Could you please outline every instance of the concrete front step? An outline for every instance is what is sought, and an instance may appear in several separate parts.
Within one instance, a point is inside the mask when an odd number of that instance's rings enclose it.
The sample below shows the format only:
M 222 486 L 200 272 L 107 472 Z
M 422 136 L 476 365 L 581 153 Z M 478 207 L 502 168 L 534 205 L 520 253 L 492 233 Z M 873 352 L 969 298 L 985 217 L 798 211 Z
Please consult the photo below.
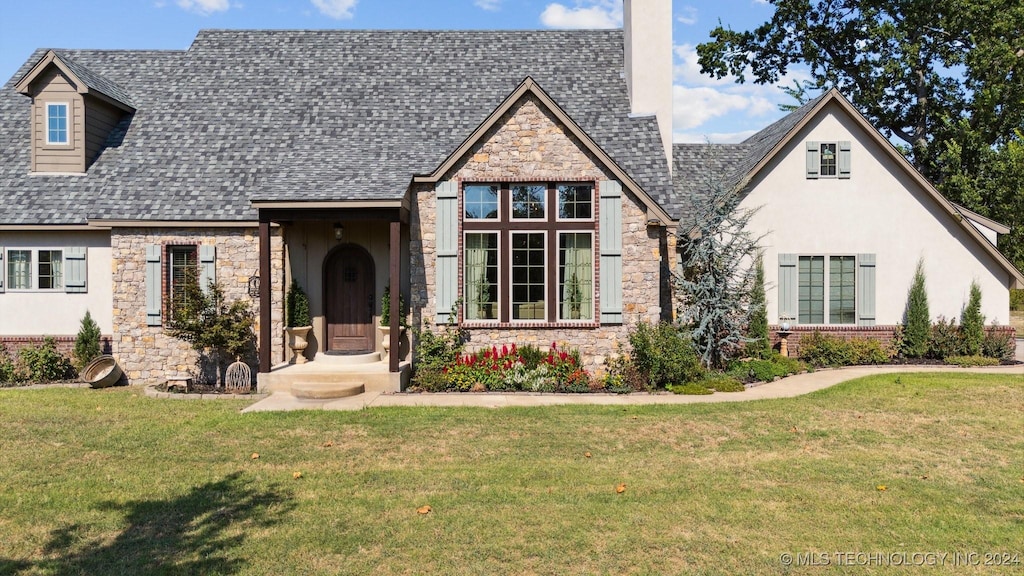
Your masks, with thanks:
M 365 392 L 365 388 L 362 382 L 310 382 L 296 382 L 291 385 L 291 394 L 295 397 L 301 399 L 333 399 L 354 396 Z
M 382 361 L 381 353 L 376 352 L 361 354 L 332 354 L 321 352 L 315 355 L 314 361 L 323 365 L 353 365 L 372 364 Z

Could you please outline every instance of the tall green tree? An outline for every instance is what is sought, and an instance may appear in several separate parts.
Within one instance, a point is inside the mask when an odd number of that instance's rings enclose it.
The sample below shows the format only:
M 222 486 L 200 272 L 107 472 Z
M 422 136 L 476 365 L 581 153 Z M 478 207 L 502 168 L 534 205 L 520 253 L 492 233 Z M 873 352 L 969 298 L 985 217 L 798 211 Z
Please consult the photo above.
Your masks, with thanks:
M 919 259 L 908 295 L 904 316 L 904 337 L 901 351 L 907 356 L 913 358 L 924 357 L 928 351 L 931 332 L 931 320 L 924 276 L 923 261 Z
M 721 25 L 711 31 L 711 40 L 697 47 L 703 72 L 719 78 L 732 74 L 739 82 L 776 83 L 793 67 L 809 67 L 810 78 L 784 90 L 802 101 L 827 88 L 836 87 L 888 137 L 904 142 L 901 147 L 908 158 L 952 200 L 1009 225 L 1024 224 L 1024 216 L 1000 208 L 996 197 L 1024 188 L 1024 180 L 994 182 L 992 176 L 1014 162 L 1011 143 L 1018 142 L 1024 124 L 1024 5 L 1020 0 L 768 0 L 776 9 L 770 20 L 749 31 L 736 31 Z M 1007 255 L 1023 250 L 1021 238 L 1009 238 L 999 246 Z M 1020 256 L 1010 256 L 1019 267 L 1024 263 Z
M 980 288 L 976 281 L 972 281 L 970 289 L 969 301 L 961 313 L 961 329 L 963 334 L 965 351 L 968 355 L 977 355 L 981 353 L 984 336 L 984 323 L 985 319 L 981 311 L 981 300 L 982 296 Z
M 749 340 L 745 345 L 745 350 L 748 356 L 756 358 L 767 358 L 771 351 L 768 329 L 764 270 L 763 263 L 763 257 L 759 256 L 756 260 L 754 277 L 750 294 L 750 300 L 747 313 L 748 321 L 747 336 Z

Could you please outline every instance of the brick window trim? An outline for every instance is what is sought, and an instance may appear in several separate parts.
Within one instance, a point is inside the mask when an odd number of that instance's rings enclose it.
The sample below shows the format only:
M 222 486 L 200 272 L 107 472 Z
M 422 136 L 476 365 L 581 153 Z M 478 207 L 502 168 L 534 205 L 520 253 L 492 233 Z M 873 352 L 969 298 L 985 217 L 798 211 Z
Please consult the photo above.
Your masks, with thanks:
M 459 306 L 457 324 L 468 329 L 478 328 L 503 329 L 562 329 L 566 328 L 593 329 L 600 328 L 601 301 L 600 284 L 600 182 L 603 176 L 590 177 L 542 178 L 504 177 L 467 179 L 460 177 L 456 179 L 458 187 L 458 296 L 464 303 L 464 237 L 466 231 L 464 225 L 464 185 L 485 184 L 543 184 L 547 185 L 568 184 L 591 184 L 593 188 L 592 209 L 592 220 L 580 220 L 581 223 L 593 224 L 586 231 L 592 234 L 593 242 L 593 308 L 594 319 L 583 321 L 510 321 L 509 322 L 465 320 L 462 306 Z M 569 227 L 559 229 L 559 224 L 571 223 L 571 221 L 560 221 L 556 218 L 547 232 L 556 234 L 563 231 L 572 231 Z M 498 220 L 507 226 L 515 224 L 510 220 L 504 221 Z M 557 264 L 557 252 L 553 257 Z

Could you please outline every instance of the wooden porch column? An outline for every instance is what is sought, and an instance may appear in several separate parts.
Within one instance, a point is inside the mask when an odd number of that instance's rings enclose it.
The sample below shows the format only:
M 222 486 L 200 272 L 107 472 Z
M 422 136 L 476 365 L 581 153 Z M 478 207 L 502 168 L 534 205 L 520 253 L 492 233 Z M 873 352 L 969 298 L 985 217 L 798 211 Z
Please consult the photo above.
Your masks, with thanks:
M 270 222 L 260 219 L 259 226 L 259 309 L 260 317 L 259 340 L 259 373 L 269 373 L 271 369 L 271 353 L 272 349 L 271 336 L 271 290 L 272 284 L 271 271 Z
M 394 373 L 399 371 L 400 353 L 400 324 L 402 312 L 401 307 L 400 283 L 401 233 L 401 221 L 391 221 L 390 226 L 390 245 L 389 264 L 391 305 L 390 324 L 390 340 L 389 371 Z

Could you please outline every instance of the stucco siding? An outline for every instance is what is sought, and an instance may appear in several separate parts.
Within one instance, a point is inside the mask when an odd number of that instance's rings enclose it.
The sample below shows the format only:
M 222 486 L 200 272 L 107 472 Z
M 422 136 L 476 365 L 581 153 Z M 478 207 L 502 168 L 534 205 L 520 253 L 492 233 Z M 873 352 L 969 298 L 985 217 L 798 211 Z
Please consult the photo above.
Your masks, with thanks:
M 71 247 L 85 247 L 87 260 L 87 292 L 68 294 L 64 290 L 50 291 L 18 291 L 9 289 L 0 294 L 0 336 L 35 335 L 76 335 L 82 318 L 88 310 L 103 334 L 110 334 L 112 330 L 112 286 L 110 233 L 105 231 L 31 232 L 0 232 L 0 249 L 65 249 Z
M 948 212 L 923 189 L 850 118 L 832 103 L 807 125 L 749 185 L 751 191 L 741 204 L 742 208 L 760 208 L 751 221 L 751 230 L 768 233 L 764 241 L 769 323 L 779 323 L 778 288 L 779 254 L 818 255 L 876 255 L 876 324 L 895 324 L 902 320 L 907 292 L 919 258 L 924 262 L 931 315 L 957 318 L 967 299 L 972 279 L 977 281 L 983 293 L 983 311 L 987 322 L 1007 323 L 1011 277 Z M 806 178 L 806 141 L 831 141 L 851 141 L 851 178 Z

